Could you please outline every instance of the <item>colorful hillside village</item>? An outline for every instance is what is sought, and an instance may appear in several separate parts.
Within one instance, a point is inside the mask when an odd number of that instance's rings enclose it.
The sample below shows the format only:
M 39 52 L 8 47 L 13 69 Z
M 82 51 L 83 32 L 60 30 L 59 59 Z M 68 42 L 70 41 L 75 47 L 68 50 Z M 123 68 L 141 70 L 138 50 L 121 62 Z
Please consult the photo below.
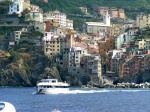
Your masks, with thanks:
M 91 77 L 91 81 L 95 84 L 105 84 L 107 83 L 112 84 L 116 79 L 120 79 L 124 81 L 133 82 L 132 78 L 136 77 L 136 75 L 142 72 L 150 71 L 150 40 L 149 36 L 143 38 L 139 38 L 146 29 L 150 25 L 150 21 L 149 14 L 138 14 L 136 20 L 131 20 L 126 17 L 123 9 L 105 7 L 99 6 L 95 6 L 95 14 L 100 14 L 103 18 L 103 22 L 94 22 L 92 21 L 88 22 L 84 21 L 82 32 L 74 29 L 74 24 L 73 20 L 68 19 L 66 14 L 61 12 L 57 10 L 53 11 L 45 12 L 38 6 L 30 3 L 30 0 L 10 0 L 13 2 L 10 6 L 6 16 L 0 16 L 0 26 L 7 26 L 16 28 L 16 30 L 12 32 L 8 35 L 9 40 L 7 48 L 13 48 L 23 42 L 26 41 L 34 45 L 37 49 L 42 51 L 44 55 L 48 57 L 48 58 L 55 57 L 58 65 L 63 69 L 68 71 L 68 73 L 78 76 L 85 76 L 87 75 Z M 115 19 L 119 19 L 125 21 L 121 23 L 113 23 L 110 21 Z M 85 14 L 89 14 L 86 7 L 79 7 Z M 5 49 L 5 39 L 1 43 L 1 50 Z M 32 32 L 40 32 L 43 36 L 32 35 Z M 41 2 L 48 2 L 48 0 L 41 0 Z M 1 2 L 5 0 L 0 0 Z

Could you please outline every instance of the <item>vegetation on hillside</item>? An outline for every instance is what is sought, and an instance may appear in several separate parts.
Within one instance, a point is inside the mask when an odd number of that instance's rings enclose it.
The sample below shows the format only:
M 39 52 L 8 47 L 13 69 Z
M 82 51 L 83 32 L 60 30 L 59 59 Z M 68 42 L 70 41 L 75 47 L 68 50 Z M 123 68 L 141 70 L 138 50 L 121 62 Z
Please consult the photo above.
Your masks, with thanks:
M 62 0 L 64 1 L 56 0 L 49 0 L 49 3 L 46 3 L 42 2 L 41 4 L 41 0 L 31 0 L 31 4 L 32 3 L 39 5 L 42 9 L 43 8 L 44 11 L 55 10 L 57 9 L 61 11 L 61 12 L 65 12 L 67 14 L 71 14 L 69 13 L 76 14 L 80 14 L 81 12 L 78 7 L 82 6 L 86 6 L 87 7 L 89 12 L 92 12 L 93 10 L 93 5 L 105 6 L 121 8 L 125 9 L 125 11 L 127 14 L 127 16 L 132 17 L 132 18 L 136 16 L 136 14 L 140 12 L 144 12 L 148 13 L 149 11 L 150 5 L 150 1 L 148 0 Z
M 12 5 L 12 2 L 7 0 L 5 1 L 0 2 L 0 14 L 6 14 L 8 12 L 8 8 L 11 3 Z
M 125 11 L 126 16 L 130 18 L 135 19 L 137 14 L 139 14 L 141 12 L 148 13 L 149 11 L 150 5 L 150 1 L 148 0 L 62 0 L 64 1 L 58 0 L 49 0 L 49 2 L 47 3 L 41 2 L 41 0 L 31 0 L 31 3 L 36 4 L 40 6 L 40 8 L 42 8 L 44 12 L 58 10 L 61 12 L 66 13 L 68 17 L 66 18 L 72 19 L 74 22 L 74 28 L 77 30 L 81 31 L 82 27 L 84 21 L 91 21 L 88 19 L 83 19 L 83 18 L 68 16 L 71 14 L 83 14 L 79 8 L 79 7 L 84 6 L 86 6 L 88 8 L 88 12 L 92 14 L 93 12 L 93 6 L 95 5 L 104 6 L 120 8 L 124 9 Z

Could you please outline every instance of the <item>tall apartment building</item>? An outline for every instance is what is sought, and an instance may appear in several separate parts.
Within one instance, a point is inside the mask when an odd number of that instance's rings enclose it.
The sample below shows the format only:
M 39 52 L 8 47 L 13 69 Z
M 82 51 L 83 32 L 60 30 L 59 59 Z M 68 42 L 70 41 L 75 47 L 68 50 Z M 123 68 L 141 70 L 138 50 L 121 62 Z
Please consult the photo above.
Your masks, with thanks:
M 113 53 L 111 61 L 111 71 L 112 71 L 118 74 L 119 70 L 120 72 L 119 68 L 120 62 L 121 60 L 119 59 L 123 58 L 120 56 L 123 56 L 123 51 L 121 50 L 113 50 Z
M 44 33 L 43 42 L 43 46 L 44 54 L 47 55 L 51 56 L 52 55 L 58 55 L 60 52 L 60 42 L 58 36 L 54 35 L 54 33 L 52 32 L 46 32 Z
M 102 75 L 102 69 L 101 64 L 101 60 L 100 56 L 92 56 L 92 54 L 88 60 L 88 71 L 90 75 L 90 76 L 95 77 L 101 77 Z
M 70 50 L 68 56 L 68 58 L 69 62 L 68 60 L 69 64 L 68 62 L 69 66 L 68 71 L 70 72 L 71 71 L 72 72 L 73 70 L 76 75 L 77 73 L 77 72 L 80 67 L 81 58 L 82 58 L 84 54 L 87 54 L 87 50 L 84 49 L 80 47 L 74 47 L 70 48 Z
M 122 48 L 123 44 L 127 44 L 126 43 L 128 39 L 129 38 L 128 33 L 124 33 L 122 34 L 121 34 L 115 38 L 115 45 L 116 49 L 118 49 Z
M 62 13 L 61 13 L 57 10 L 55 11 L 50 11 L 48 14 L 47 12 L 45 16 L 44 14 L 45 18 L 49 19 L 47 18 L 51 19 L 49 18 L 53 19 L 56 19 L 58 22 L 60 26 L 61 27 L 65 27 L 66 25 L 66 14 Z
M 139 29 L 146 27 L 150 27 L 150 14 L 139 14 L 136 18 L 136 23 L 137 27 L 141 28 Z

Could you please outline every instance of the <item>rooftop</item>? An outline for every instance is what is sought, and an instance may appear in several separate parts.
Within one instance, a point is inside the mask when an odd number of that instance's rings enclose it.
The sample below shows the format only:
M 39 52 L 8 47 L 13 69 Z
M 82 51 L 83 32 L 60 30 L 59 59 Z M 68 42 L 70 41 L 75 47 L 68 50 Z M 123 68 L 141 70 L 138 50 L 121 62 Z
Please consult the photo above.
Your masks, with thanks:
M 87 25 L 98 26 L 110 26 L 106 24 L 101 22 L 86 22 Z

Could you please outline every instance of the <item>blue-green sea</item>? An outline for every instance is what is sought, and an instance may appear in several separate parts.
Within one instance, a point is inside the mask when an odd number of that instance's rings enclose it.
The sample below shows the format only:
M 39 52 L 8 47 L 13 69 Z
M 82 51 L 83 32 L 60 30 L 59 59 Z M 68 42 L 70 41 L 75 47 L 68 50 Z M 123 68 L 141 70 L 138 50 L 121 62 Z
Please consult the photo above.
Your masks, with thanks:
M 69 92 L 62 94 L 47 94 L 49 95 L 41 94 L 36 94 L 36 92 L 35 88 L 19 88 L 1 87 L 0 90 L 0 101 L 4 101 L 13 104 L 16 109 L 17 112 L 51 112 L 55 109 L 56 109 L 62 112 L 150 112 L 150 89 L 99 89 L 95 88 L 95 89 L 88 88 L 84 89 L 76 88 L 71 88 Z

